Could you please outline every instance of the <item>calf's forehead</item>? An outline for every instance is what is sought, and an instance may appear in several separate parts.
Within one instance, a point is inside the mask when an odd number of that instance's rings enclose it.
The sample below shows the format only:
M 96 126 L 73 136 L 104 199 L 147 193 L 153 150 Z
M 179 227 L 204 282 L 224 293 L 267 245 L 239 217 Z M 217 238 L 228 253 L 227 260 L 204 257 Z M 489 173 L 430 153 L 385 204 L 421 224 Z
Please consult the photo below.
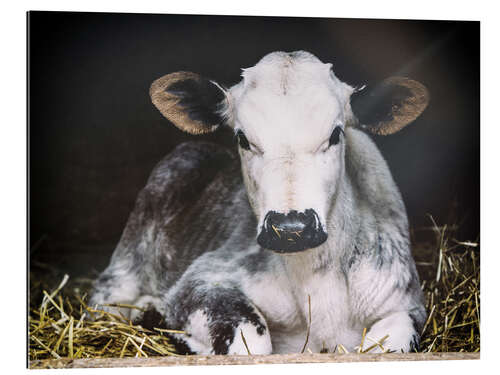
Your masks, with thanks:
M 307 147 L 317 147 L 317 142 L 328 136 L 337 121 L 342 121 L 352 88 L 339 80 L 333 73 L 330 64 L 324 64 L 312 54 L 301 51 L 291 53 L 277 52 L 266 55 L 253 67 L 243 70 L 243 81 L 231 89 L 231 94 L 234 100 L 233 113 L 236 127 L 241 128 L 260 145 L 271 144 L 274 148 L 278 142 Z
M 254 89 L 243 96 L 236 107 L 236 126 L 240 128 L 256 142 L 263 146 L 267 145 L 275 147 L 280 143 L 298 146 L 317 148 L 319 142 L 329 135 L 334 124 L 341 121 L 342 113 L 342 104 L 325 85 L 321 85 L 304 88 L 300 93 L 285 95 L 277 95 L 264 89 Z
M 253 67 L 244 69 L 242 74 L 245 91 L 255 89 L 264 90 L 279 96 L 284 95 L 296 95 L 306 88 L 313 86 L 319 86 L 330 80 L 331 76 L 331 64 L 325 64 L 311 54 L 299 51 L 292 53 L 276 52 L 267 55 L 263 58 Z

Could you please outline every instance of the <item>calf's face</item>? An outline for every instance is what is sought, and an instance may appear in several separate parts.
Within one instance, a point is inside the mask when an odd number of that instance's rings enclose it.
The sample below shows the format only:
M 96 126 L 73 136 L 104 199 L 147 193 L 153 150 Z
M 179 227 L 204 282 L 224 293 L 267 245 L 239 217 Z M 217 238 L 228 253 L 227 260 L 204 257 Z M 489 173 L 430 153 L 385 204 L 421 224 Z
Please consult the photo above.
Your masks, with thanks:
M 238 142 L 243 175 L 250 203 L 258 220 L 257 242 L 263 247 L 282 253 L 292 253 L 317 247 L 327 240 L 327 223 L 329 212 L 338 196 L 338 189 L 344 178 L 345 152 L 344 129 L 348 126 L 360 126 L 352 109 L 358 110 L 365 122 L 362 126 L 382 134 L 392 133 L 416 118 L 427 105 L 428 95 L 424 86 L 404 78 L 392 78 L 373 88 L 357 91 L 337 78 L 331 70 L 331 64 L 325 64 L 309 53 L 300 51 L 291 53 L 275 52 L 266 56 L 254 67 L 243 70 L 242 81 L 228 90 L 193 73 L 181 72 L 164 76 L 153 83 L 150 92 L 153 102 L 162 113 L 179 128 L 194 134 L 212 131 L 222 122 L 232 127 Z M 370 113 L 374 114 L 370 123 Z
M 251 205 L 258 219 L 258 242 L 261 246 L 280 252 L 294 252 L 317 247 L 327 239 L 326 220 L 344 171 L 344 131 L 346 124 L 352 117 L 348 101 L 353 89 L 340 81 L 333 75 L 330 64 L 324 64 L 312 55 L 301 53 L 276 53 L 265 57 L 254 67 L 243 71 L 243 81 L 229 90 L 233 106 L 228 117 L 238 139 L 243 175 Z

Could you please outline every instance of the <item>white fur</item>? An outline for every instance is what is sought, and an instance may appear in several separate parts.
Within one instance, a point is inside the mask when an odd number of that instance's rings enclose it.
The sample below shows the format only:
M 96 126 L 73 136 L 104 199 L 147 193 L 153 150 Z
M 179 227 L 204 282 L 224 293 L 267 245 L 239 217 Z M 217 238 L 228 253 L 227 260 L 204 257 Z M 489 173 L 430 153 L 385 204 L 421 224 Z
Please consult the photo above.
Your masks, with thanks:
M 208 320 L 206 315 L 202 310 L 197 310 L 189 316 L 185 330 L 186 334 L 177 334 L 178 337 L 183 340 L 188 344 L 192 351 L 196 352 L 200 354 L 211 354 L 212 347 L 209 339 L 210 335 L 209 336 Z
M 233 343 L 229 347 L 228 354 L 238 354 L 242 355 L 249 354 L 248 352 L 253 355 L 258 354 L 272 354 L 272 346 L 270 337 L 267 331 L 263 335 L 259 335 L 256 330 L 255 326 L 249 323 L 243 323 L 235 328 Z M 246 342 L 246 346 L 241 335 L 242 332 Z
M 234 104 L 231 125 L 236 129 L 242 130 L 252 145 L 252 151 L 240 150 L 243 172 L 250 200 L 261 225 L 265 214 L 270 211 L 286 213 L 292 210 L 303 211 L 307 209 L 313 209 L 317 212 L 324 228 L 328 209 L 335 190 L 336 182 L 341 178 L 343 157 L 343 144 L 327 149 L 329 138 L 335 126 L 343 127 L 350 116 L 348 100 L 353 88 L 339 81 L 330 70 L 331 64 L 324 64 L 315 57 L 306 53 L 299 54 L 293 61 L 279 53 L 265 56 L 255 67 L 243 71 L 244 81 L 229 90 L 230 101 Z
M 412 323 L 406 312 L 399 312 L 390 315 L 379 321 L 373 325 L 366 335 L 367 339 L 363 349 L 366 349 L 374 343 L 379 342 L 386 336 L 388 335 L 387 339 L 382 342 L 369 352 L 377 353 L 386 351 L 407 352 L 411 349 L 407 338 L 416 333 L 412 327 Z

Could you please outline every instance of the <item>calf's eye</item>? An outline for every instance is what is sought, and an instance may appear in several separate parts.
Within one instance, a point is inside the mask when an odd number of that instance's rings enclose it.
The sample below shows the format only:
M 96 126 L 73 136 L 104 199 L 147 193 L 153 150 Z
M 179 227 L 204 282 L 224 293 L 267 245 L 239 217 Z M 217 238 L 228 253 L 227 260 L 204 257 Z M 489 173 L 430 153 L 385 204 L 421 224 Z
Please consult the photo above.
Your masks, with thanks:
M 241 130 L 238 130 L 236 134 L 238 141 L 240 147 L 246 150 L 250 150 L 250 145 L 248 140 L 244 134 Z
M 329 139 L 329 147 L 333 145 L 337 145 L 338 144 L 340 140 L 340 136 L 343 131 L 341 127 L 340 126 L 336 126 L 338 127 L 335 127 Z

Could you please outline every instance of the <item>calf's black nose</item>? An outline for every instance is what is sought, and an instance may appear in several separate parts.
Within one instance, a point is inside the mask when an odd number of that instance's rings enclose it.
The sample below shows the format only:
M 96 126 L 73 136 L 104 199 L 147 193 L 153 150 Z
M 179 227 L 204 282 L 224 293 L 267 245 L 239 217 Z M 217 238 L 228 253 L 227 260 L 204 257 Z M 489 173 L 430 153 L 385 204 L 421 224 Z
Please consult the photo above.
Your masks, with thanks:
M 281 253 L 291 253 L 305 250 L 316 247 L 326 241 L 327 236 L 316 212 L 312 209 L 308 209 L 303 212 L 291 211 L 287 214 L 271 211 L 266 214 L 262 227 L 256 241 L 263 247 Z

